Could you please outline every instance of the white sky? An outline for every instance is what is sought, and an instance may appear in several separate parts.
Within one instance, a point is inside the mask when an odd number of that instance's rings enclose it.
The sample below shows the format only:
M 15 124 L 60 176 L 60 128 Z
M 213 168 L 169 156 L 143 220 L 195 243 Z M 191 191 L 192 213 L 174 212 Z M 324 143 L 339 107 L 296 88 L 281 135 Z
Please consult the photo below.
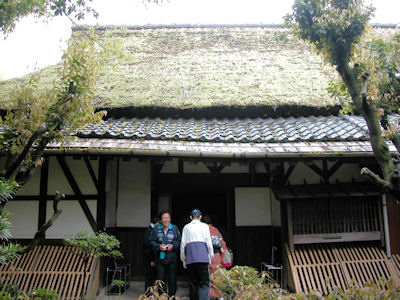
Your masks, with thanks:
M 97 20 L 87 17 L 82 24 L 122 25 L 147 24 L 180 24 L 184 23 L 197 24 L 220 24 L 259 23 L 270 24 L 283 22 L 282 17 L 290 12 L 294 0 L 168 0 L 163 0 L 162 5 L 150 5 L 144 6 L 141 0 L 93 0 L 92 5 L 101 16 Z M 67 40 L 71 33 L 71 22 L 65 17 L 59 17 L 45 23 L 32 17 L 27 17 L 18 23 L 14 32 L 4 40 L 0 37 L 0 80 L 24 75 L 38 68 L 42 68 L 48 65 L 57 63 L 60 59 Z M 372 20 L 373 23 L 385 23 L 400 24 L 400 0 L 366 0 L 376 7 L 375 16 Z

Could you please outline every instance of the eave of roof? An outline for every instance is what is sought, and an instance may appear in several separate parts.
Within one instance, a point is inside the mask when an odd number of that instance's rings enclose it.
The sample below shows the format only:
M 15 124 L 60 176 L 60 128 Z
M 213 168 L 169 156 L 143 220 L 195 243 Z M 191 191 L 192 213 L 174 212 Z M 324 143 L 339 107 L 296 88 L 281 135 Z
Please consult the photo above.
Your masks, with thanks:
M 373 157 L 372 149 L 369 141 L 343 142 L 277 143 L 223 143 L 168 141 L 146 140 L 137 140 L 78 138 L 76 141 L 64 144 L 61 149 L 59 143 L 50 144 L 46 150 L 46 154 L 78 154 L 101 155 L 155 156 L 174 157 L 209 157 L 241 159 L 296 158 L 336 157 Z M 396 150 L 394 146 L 390 144 L 390 151 L 395 152 Z

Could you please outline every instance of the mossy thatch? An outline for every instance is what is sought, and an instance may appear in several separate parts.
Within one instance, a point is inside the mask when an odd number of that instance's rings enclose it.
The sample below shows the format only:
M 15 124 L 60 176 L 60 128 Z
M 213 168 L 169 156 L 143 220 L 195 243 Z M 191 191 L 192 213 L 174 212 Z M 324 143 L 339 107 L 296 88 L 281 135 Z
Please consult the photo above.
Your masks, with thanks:
M 330 80 L 336 76 L 335 70 L 323 62 L 320 57 L 311 51 L 310 46 L 300 41 L 281 26 L 191 26 L 185 27 L 173 26 L 155 27 L 112 28 L 104 27 L 97 30 L 101 43 L 107 36 L 119 41 L 131 57 L 116 65 L 117 59 L 111 59 L 99 79 L 96 94 L 96 106 L 105 108 L 126 107 L 148 107 L 197 108 L 219 106 L 260 106 L 302 105 L 316 107 L 325 107 L 339 104 L 329 97 L 326 89 Z M 4 107 L 4 103 L 7 99 L 6 94 L 12 90 L 16 83 L 28 77 L 0 82 L 0 105 Z M 42 75 L 45 84 L 51 84 L 55 77 L 55 72 L 58 66 L 44 68 Z M 73 29 L 73 38 L 87 38 L 83 33 L 87 28 Z

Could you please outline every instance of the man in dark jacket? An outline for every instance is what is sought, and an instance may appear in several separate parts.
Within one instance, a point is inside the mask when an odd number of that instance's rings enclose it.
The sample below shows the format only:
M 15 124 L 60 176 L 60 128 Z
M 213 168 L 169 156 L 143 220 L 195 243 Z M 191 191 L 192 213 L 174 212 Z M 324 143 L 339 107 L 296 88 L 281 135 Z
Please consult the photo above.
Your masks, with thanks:
M 149 244 L 150 244 L 155 253 L 156 271 L 156 279 L 165 282 L 168 277 L 168 294 L 170 297 L 175 295 L 177 286 L 177 253 L 180 249 L 181 235 L 177 227 L 171 224 L 171 220 L 170 213 L 166 211 L 162 211 L 159 216 L 161 223 L 155 227 L 149 240 Z M 165 292 L 165 285 L 164 290 Z
M 150 237 L 155 227 L 159 225 L 159 221 L 160 221 L 158 217 L 154 217 L 152 221 L 147 229 L 146 229 L 144 237 L 144 246 L 145 268 L 145 291 L 151 286 L 153 285 L 156 279 L 155 260 L 155 256 L 154 252 L 152 248 L 148 243 Z

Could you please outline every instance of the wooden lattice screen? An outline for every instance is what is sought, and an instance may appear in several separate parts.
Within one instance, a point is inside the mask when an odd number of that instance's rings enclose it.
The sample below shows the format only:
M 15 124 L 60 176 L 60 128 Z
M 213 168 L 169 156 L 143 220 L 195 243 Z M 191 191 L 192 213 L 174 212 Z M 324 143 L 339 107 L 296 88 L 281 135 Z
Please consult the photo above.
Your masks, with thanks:
M 27 291 L 42 288 L 55 290 L 58 294 L 60 299 L 64 299 L 79 300 L 85 285 L 89 295 L 97 292 L 99 278 L 99 264 L 97 259 L 90 258 L 87 267 L 86 279 L 84 276 L 84 267 L 82 261 L 77 254 L 77 250 L 73 250 L 63 246 L 36 246 L 33 250 L 20 256 L 20 257 L 14 260 L 7 265 L 0 265 L 0 282 L 3 284 L 18 284 L 21 290 Z
M 346 197 L 297 199 L 288 202 L 288 220 L 291 248 L 293 251 L 293 244 L 327 243 L 332 242 L 374 240 L 380 240 L 382 237 L 382 222 L 379 201 L 379 197 L 374 196 L 366 197 Z
M 358 243 L 347 243 L 300 245 L 296 245 L 293 252 L 285 244 L 288 270 L 288 282 L 290 287 L 298 292 L 308 292 L 311 290 L 317 290 L 322 291 L 325 295 L 334 285 L 344 290 L 349 284 L 352 280 L 360 286 L 370 280 L 377 282 L 381 277 L 387 280 L 392 279 L 396 285 L 400 286 L 400 258 L 394 255 L 393 260 L 389 260 L 384 252 L 379 245 L 371 243 L 360 242 Z

